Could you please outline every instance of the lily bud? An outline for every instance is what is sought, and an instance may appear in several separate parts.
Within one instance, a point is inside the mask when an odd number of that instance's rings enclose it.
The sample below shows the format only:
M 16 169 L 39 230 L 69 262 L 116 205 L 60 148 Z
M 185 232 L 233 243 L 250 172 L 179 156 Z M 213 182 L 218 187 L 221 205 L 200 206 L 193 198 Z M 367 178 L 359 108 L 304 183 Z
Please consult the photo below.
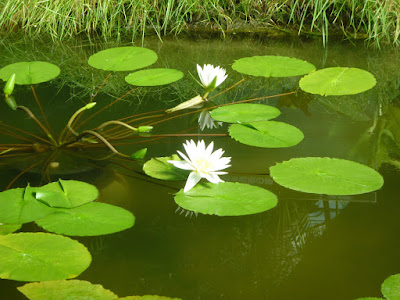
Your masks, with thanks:
M 139 133 L 148 132 L 152 130 L 153 128 L 153 126 L 140 126 L 137 128 Z
M 147 152 L 147 148 L 144 148 L 139 150 L 130 156 L 132 157 L 130 158 L 135 159 L 141 159 L 145 157 L 143 156 L 145 156 Z
M 98 103 L 94 102 L 90 102 L 92 103 L 87 104 L 84 108 L 87 110 L 92 108 Z
M 13 90 L 14 90 L 16 75 L 14 72 L 9 78 L 6 83 L 4 87 L 4 92 L 6 96 L 6 97 L 12 94 Z
M 5 100 L 7 104 L 12 110 L 16 110 L 18 105 L 17 104 L 13 96 L 6 96 Z

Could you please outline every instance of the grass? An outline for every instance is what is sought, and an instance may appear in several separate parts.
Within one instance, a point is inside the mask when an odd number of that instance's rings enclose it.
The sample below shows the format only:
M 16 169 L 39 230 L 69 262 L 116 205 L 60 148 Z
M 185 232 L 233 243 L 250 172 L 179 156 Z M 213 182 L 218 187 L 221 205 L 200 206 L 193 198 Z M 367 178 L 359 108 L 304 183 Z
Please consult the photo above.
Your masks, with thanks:
M 113 39 L 128 35 L 135 39 L 154 32 L 160 39 L 167 34 L 178 34 L 183 31 L 210 30 L 218 31 L 222 33 L 276 29 L 302 34 L 321 35 L 325 44 L 330 34 L 339 32 L 348 37 L 363 38 L 379 46 L 382 42 L 398 45 L 400 33 L 400 0 L 246 0 L 240 1 L 226 0 L 60 0 L 3 0 L 0 4 L 0 32 L 5 33 L 21 31 L 32 36 L 47 34 L 54 39 L 70 38 L 80 34 L 91 36 L 99 36 L 105 39 Z

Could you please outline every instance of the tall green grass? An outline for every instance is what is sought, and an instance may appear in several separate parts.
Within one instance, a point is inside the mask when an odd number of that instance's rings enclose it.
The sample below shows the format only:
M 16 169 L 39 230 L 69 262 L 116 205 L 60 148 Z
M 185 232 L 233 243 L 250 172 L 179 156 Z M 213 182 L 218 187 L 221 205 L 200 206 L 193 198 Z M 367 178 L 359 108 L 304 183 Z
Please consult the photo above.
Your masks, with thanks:
M 2 0 L 0 4 L 0 32 L 4 33 L 21 31 L 31 36 L 47 34 L 54 39 L 63 39 L 82 34 L 101 37 L 105 39 L 129 36 L 136 38 L 151 33 L 156 33 L 161 39 L 164 34 L 177 34 L 183 31 L 204 30 L 216 30 L 224 34 L 232 31 L 269 29 L 273 28 L 307 34 L 321 35 L 325 43 L 331 33 L 340 33 L 350 37 L 363 38 L 378 45 L 385 43 L 400 44 L 400 0 L 240 0 L 74 0 Z

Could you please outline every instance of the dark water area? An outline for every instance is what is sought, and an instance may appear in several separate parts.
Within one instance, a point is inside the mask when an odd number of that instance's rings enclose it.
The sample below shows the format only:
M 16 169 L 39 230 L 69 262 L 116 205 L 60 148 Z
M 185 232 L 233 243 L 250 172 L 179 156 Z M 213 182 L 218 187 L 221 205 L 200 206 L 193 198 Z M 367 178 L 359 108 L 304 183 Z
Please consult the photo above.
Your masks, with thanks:
M 142 173 L 140 164 L 126 165 L 117 159 L 99 160 L 109 154 L 104 150 L 81 153 L 57 153 L 55 160 L 61 165 L 47 176 L 42 176 L 40 165 L 21 175 L 12 187 L 44 184 L 49 178 L 53 181 L 59 178 L 82 180 L 96 185 L 100 191 L 99 201 L 120 206 L 132 212 L 136 217 L 135 225 L 130 229 L 106 236 L 73 238 L 85 244 L 94 258 L 88 269 L 76 278 L 102 285 L 121 297 L 131 295 L 161 295 L 186 299 L 354 299 L 364 297 L 381 297 L 380 284 L 389 276 L 400 272 L 400 204 L 398 200 L 400 123 L 399 91 L 400 85 L 400 56 L 397 49 L 374 50 L 357 43 L 331 41 L 326 49 L 319 40 L 301 39 L 232 38 L 228 40 L 197 38 L 168 38 L 161 42 L 155 38 L 144 39 L 144 46 L 155 51 L 160 56 L 154 66 L 180 69 L 185 75 L 182 80 L 167 86 L 151 88 L 140 88 L 86 123 L 87 128 L 113 118 L 170 108 L 197 95 L 201 90 L 188 73 L 196 77 L 196 64 L 213 64 L 225 67 L 229 76 L 221 91 L 240 80 L 243 76 L 231 69 L 232 62 L 242 57 L 258 55 L 275 55 L 295 57 L 313 63 L 317 69 L 337 66 L 362 68 L 374 74 L 378 84 L 372 89 L 356 96 L 325 97 L 308 94 L 298 89 L 299 77 L 283 78 L 247 78 L 242 84 L 212 100 L 217 104 L 298 91 L 294 94 L 256 101 L 277 107 L 283 113 L 276 119 L 291 124 L 303 131 L 305 138 L 299 145 L 290 148 L 270 149 L 245 146 L 228 137 L 205 137 L 206 143 L 214 141 L 216 148 L 224 148 L 226 156 L 232 157 L 232 166 L 222 180 L 257 185 L 272 191 L 278 196 L 278 206 L 263 213 L 237 217 L 222 217 L 206 215 L 187 215 L 174 203 L 173 194 L 183 187 L 184 182 L 170 182 L 153 179 Z M 93 96 L 108 72 L 93 69 L 87 63 L 88 57 L 97 51 L 111 47 L 131 45 L 127 43 L 76 41 L 57 43 L 10 38 L 0 41 L 0 67 L 19 61 L 40 60 L 54 63 L 61 67 L 61 75 L 50 82 L 38 84 L 35 89 L 55 133 L 60 132 L 72 114 Z M 383 188 L 376 192 L 354 196 L 330 196 L 294 192 L 279 186 L 267 175 L 269 167 L 291 158 L 309 156 L 345 158 L 371 166 L 380 172 L 386 180 Z M 170 155 L 180 150 L 187 137 L 169 137 L 153 141 L 139 140 L 119 148 L 128 154 L 144 147 L 148 148 L 147 158 Z M 95 99 L 99 108 L 104 107 L 131 89 L 124 79 L 128 72 L 114 73 Z M 0 158 L 1 190 L 5 187 L 37 158 L 29 157 Z M 177 133 L 187 128 L 196 128 L 189 132 L 202 133 L 192 115 L 154 127 L 153 134 Z M 40 134 L 32 121 L 20 112 L 11 112 L 4 103 L 0 113 L 1 122 Z M 26 299 L 15 288 L 25 283 L 1 279 L 0 284 L 0 299 Z M 30 86 L 17 86 L 14 97 L 38 113 Z M 215 129 L 206 129 L 205 133 L 226 133 L 228 125 Z M 21 231 L 41 231 L 31 222 L 23 226 Z M 389 142 L 382 138 L 384 130 L 390 130 L 395 138 Z M 9 138 L 0 136 L 1 143 L 7 143 Z

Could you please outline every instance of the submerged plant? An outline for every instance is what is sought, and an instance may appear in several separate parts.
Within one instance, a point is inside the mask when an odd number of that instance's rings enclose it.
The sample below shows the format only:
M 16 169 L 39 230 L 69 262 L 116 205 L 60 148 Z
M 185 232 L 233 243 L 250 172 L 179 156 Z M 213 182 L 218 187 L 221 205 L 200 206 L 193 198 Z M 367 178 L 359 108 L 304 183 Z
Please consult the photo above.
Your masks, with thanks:
M 228 173 L 220 171 L 228 168 L 231 158 L 229 157 L 221 157 L 225 153 L 221 148 L 213 152 L 214 145 L 212 141 L 206 148 L 204 140 L 200 141 L 196 144 L 192 139 L 183 144 L 187 154 L 187 156 L 181 152 L 177 151 L 184 161 L 169 160 L 168 162 L 178 168 L 191 171 L 183 191 L 186 192 L 193 188 L 200 180 L 202 177 L 215 184 L 223 182 L 218 175 L 223 175 Z

